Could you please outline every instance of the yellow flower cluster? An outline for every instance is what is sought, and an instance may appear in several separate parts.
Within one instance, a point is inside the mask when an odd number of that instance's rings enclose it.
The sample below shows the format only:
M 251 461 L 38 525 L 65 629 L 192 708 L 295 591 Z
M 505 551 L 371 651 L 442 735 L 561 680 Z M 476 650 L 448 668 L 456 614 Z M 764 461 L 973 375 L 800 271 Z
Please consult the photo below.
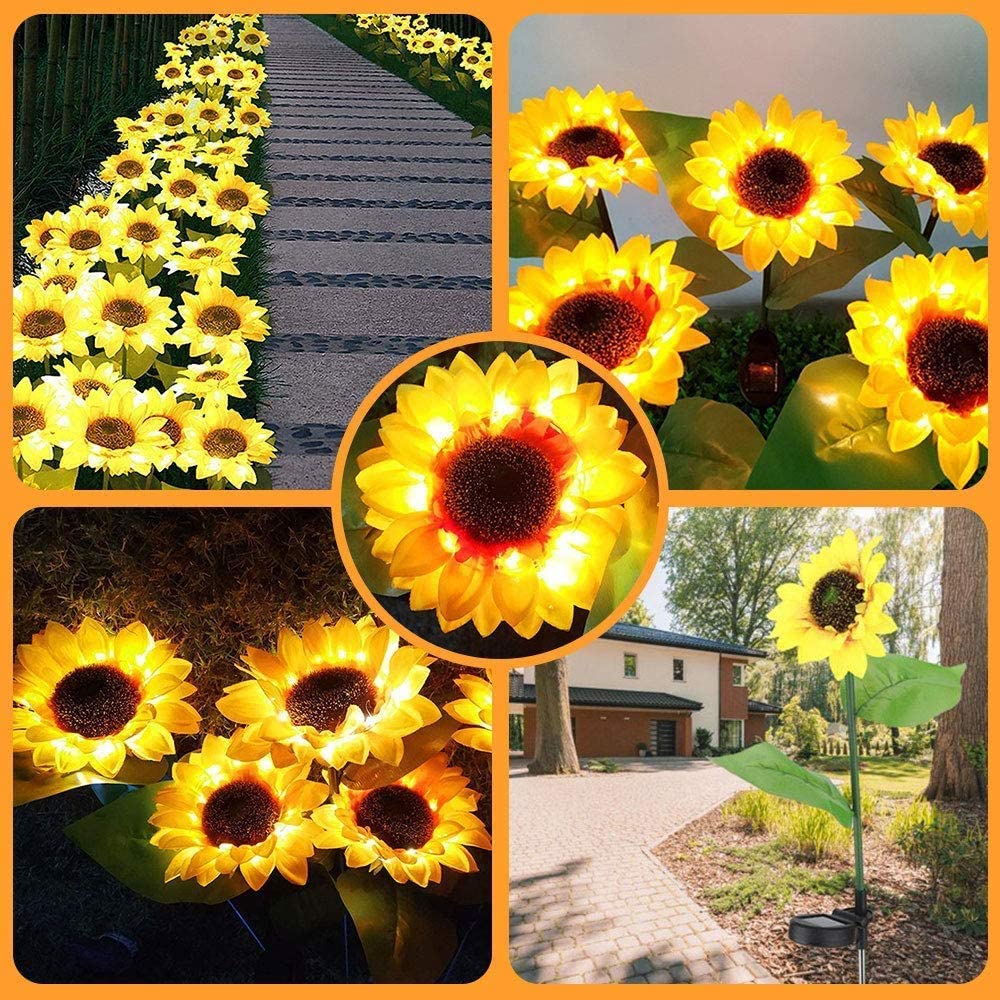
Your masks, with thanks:
M 468 847 L 491 848 L 489 833 L 475 814 L 480 795 L 458 767 L 448 767 L 448 755 L 429 745 L 424 762 L 402 774 L 403 740 L 442 718 L 438 707 L 420 693 L 434 660 L 367 616 L 358 621 L 322 618 L 306 622 L 300 634 L 283 628 L 274 652 L 249 648 L 244 658 L 250 679 L 228 687 L 216 707 L 239 726 L 230 738 L 207 733 L 200 749 L 179 759 L 155 800 L 152 843 L 171 854 L 163 879 L 195 879 L 201 886 L 238 872 L 254 891 L 261 888 L 275 869 L 294 884 L 305 884 L 314 849 L 344 848 L 348 866 L 387 870 L 397 882 L 440 882 L 443 866 L 462 873 L 478 870 Z M 175 753 L 174 734 L 198 734 L 201 718 L 186 700 L 197 691 L 186 679 L 193 665 L 175 655 L 175 644 L 156 640 L 139 621 L 114 634 L 89 618 L 74 632 L 54 622 L 18 650 L 14 676 L 14 747 L 16 772 L 33 771 L 37 780 L 126 781 L 125 760 L 159 762 Z M 492 685 L 480 676 L 463 675 L 454 682 L 465 698 L 445 705 L 451 715 L 477 728 L 457 731 L 455 741 L 487 752 L 491 746 Z M 340 780 L 346 764 L 364 764 L 371 757 L 388 765 L 393 775 L 363 789 Z
M 406 52 L 425 57 L 435 57 L 440 67 L 446 72 L 455 73 L 456 81 L 461 84 L 456 68 L 463 70 L 484 90 L 492 89 L 492 43 L 476 37 L 465 37 L 431 27 L 427 15 L 347 15 L 347 20 L 352 20 L 359 35 L 385 36 L 400 53 Z
M 225 282 L 237 276 L 247 233 L 269 209 L 265 189 L 243 176 L 254 141 L 271 123 L 260 101 L 266 71 L 256 59 L 269 42 L 256 16 L 217 16 L 182 30 L 178 42 L 165 44 L 167 60 L 156 72 L 167 96 L 114 123 L 122 149 L 105 160 L 98 175 L 107 188 L 62 212 L 50 212 L 30 223 L 21 245 L 36 268 L 15 287 L 13 297 L 13 359 L 44 365 L 44 373 L 20 379 L 14 391 L 14 456 L 21 478 L 43 486 L 42 467 L 99 470 L 108 486 L 111 477 L 137 474 L 156 487 L 156 474 L 175 467 L 214 487 L 257 483 L 256 466 L 274 459 L 273 435 L 264 425 L 229 408 L 229 399 L 242 399 L 251 364 L 249 343 L 263 341 L 269 332 L 266 310 L 255 300 L 237 293 Z

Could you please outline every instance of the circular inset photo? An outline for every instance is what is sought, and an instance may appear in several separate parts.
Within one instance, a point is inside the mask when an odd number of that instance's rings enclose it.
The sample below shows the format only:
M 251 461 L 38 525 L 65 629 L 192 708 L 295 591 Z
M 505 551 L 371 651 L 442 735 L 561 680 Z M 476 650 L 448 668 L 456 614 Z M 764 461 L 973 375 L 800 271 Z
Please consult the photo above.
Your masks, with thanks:
M 666 469 L 652 427 L 627 389 L 578 350 L 521 333 L 500 340 L 478 333 L 445 341 L 414 356 L 383 379 L 359 408 L 345 434 L 334 470 L 334 529 L 349 574 L 370 605 L 411 640 L 453 661 L 476 666 L 503 660 L 511 667 L 559 657 L 616 622 L 651 575 L 666 529 Z

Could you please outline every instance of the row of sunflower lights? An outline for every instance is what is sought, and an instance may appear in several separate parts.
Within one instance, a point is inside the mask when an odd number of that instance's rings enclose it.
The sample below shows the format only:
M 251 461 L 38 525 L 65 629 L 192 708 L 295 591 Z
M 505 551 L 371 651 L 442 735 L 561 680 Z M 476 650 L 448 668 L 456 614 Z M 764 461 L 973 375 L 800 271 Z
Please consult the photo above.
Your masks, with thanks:
M 440 709 L 421 693 L 434 660 L 367 616 L 359 620 L 321 618 L 307 622 L 300 633 L 282 628 L 275 652 L 249 647 L 243 658 L 248 679 L 228 686 L 216 707 L 240 727 L 229 737 L 206 733 L 200 747 L 173 763 L 171 779 L 158 786 L 149 820 L 165 882 L 194 879 L 202 888 L 220 878 L 259 891 L 276 870 L 289 881 L 302 886 L 308 879 L 308 861 L 317 850 L 342 849 L 345 866 L 386 872 L 398 883 L 440 883 L 444 867 L 463 874 L 478 870 L 470 848 L 491 850 L 491 839 L 476 811 L 480 797 L 440 744 L 409 772 L 371 787 L 355 788 L 344 768 L 375 760 L 396 767 L 404 756 L 405 740 L 443 718 Z M 94 619 L 85 619 L 75 632 L 54 621 L 19 649 L 14 679 L 15 804 L 81 784 L 135 783 L 145 767 L 146 782 L 158 781 L 175 751 L 174 735 L 199 733 L 201 716 L 187 701 L 197 690 L 187 679 L 193 664 L 178 657 L 175 643 L 157 639 L 138 621 L 113 634 Z M 492 684 L 477 674 L 462 674 L 455 681 L 458 696 L 443 707 L 455 722 L 450 739 L 478 751 L 492 752 Z
M 704 241 L 723 251 L 740 254 L 747 270 L 765 272 L 765 297 L 776 255 L 789 267 L 813 257 L 818 247 L 836 249 L 839 229 L 856 225 L 862 206 L 844 185 L 867 167 L 849 154 L 848 133 L 815 109 L 794 114 L 784 96 L 775 97 L 763 118 L 743 100 L 708 120 L 650 113 L 632 92 L 614 93 L 596 87 L 584 96 L 573 89 L 550 89 L 544 98 L 528 99 L 510 121 L 510 178 L 519 197 L 604 230 L 566 246 L 567 224 L 552 224 L 542 265 L 521 267 L 509 300 L 509 320 L 516 329 L 556 339 L 585 351 L 616 374 L 638 399 L 660 406 L 675 403 L 684 369 L 681 353 L 709 342 L 693 325 L 709 308 L 687 290 L 698 268 L 679 266 L 677 240 L 654 246 L 641 234 L 617 246 L 604 194 L 618 195 L 627 182 L 656 194 L 662 169 L 679 215 Z M 867 279 L 865 300 L 849 305 L 851 351 L 869 370 L 859 398 L 864 407 L 885 408 L 891 452 L 911 449 L 934 434 L 941 472 L 960 489 L 980 466 L 980 445 L 987 446 L 987 262 L 984 247 L 894 258 L 889 282 Z M 927 225 L 910 237 L 924 247 L 939 219 L 951 223 L 959 234 L 986 237 L 988 188 L 987 122 L 977 123 L 971 106 L 945 124 L 933 103 L 925 113 L 909 107 L 906 119 L 885 121 L 888 143 L 869 143 L 870 168 L 895 190 L 887 200 L 909 196 L 931 205 Z M 670 119 L 658 141 L 674 154 L 655 164 L 634 130 L 646 126 L 643 115 Z M 693 137 L 687 146 L 668 133 L 672 129 Z
M 40 372 L 21 377 L 14 389 L 14 458 L 20 478 L 39 487 L 75 485 L 80 467 L 101 473 L 103 487 L 160 486 L 167 470 L 194 471 L 194 484 L 220 488 L 257 483 L 256 467 L 274 459 L 273 435 L 263 424 L 230 408 L 230 399 L 244 399 L 251 359 L 248 343 L 263 341 L 269 332 L 266 309 L 229 286 L 239 275 L 245 235 L 269 209 L 266 190 L 241 175 L 271 119 L 262 105 L 265 66 L 251 56 L 260 55 L 270 42 L 255 16 L 217 16 L 184 29 L 176 43 L 165 43 L 167 61 L 156 71 L 167 96 L 115 122 L 122 149 L 104 161 L 99 175 L 107 193 L 90 194 L 64 212 L 50 212 L 30 223 L 21 245 L 36 267 L 14 288 L 13 358 Z
M 431 27 L 427 15 L 400 15 L 361 14 L 357 15 L 344 15 L 345 20 L 353 24 L 359 37 L 370 36 L 377 39 L 384 39 L 389 47 L 401 56 L 407 54 L 425 57 L 414 76 L 422 73 L 429 78 L 468 90 L 472 80 L 483 90 L 492 89 L 492 43 L 477 37 L 463 37 L 455 33 Z M 432 66 L 431 59 L 435 60 L 436 68 Z

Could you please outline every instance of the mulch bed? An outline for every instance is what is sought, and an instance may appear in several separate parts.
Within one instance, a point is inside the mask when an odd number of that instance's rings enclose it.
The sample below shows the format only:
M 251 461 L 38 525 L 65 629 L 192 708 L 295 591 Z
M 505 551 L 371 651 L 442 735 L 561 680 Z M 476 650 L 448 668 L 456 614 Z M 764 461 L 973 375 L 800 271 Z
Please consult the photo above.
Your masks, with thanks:
M 875 832 L 865 832 L 865 859 L 871 906 L 876 915 L 869 936 L 868 969 L 869 983 L 965 983 L 980 975 L 986 963 L 986 940 L 950 931 L 929 920 L 930 881 L 925 871 L 907 861 L 901 853 Z M 718 922 L 740 936 L 743 946 L 776 977 L 787 983 L 856 984 L 856 959 L 854 950 L 811 948 L 796 945 L 788 939 L 788 920 L 795 914 L 823 912 L 853 904 L 853 893 L 847 892 L 842 898 L 802 892 L 793 894 L 786 908 L 767 905 L 759 915 L 737 912 L 712 914 Z M 704 890 L 741 878 L 726 867 L 726 857 L 712 848 L 751 847 L 769 842 L 770 836 L 747 834 L 717 809 L 673 834 L 653 851 L 658 858 L 706 908 L 711 909 Z M 848 856 L 815 862 L 797 862 L 819 873 L 839 873 L 851 864 Z

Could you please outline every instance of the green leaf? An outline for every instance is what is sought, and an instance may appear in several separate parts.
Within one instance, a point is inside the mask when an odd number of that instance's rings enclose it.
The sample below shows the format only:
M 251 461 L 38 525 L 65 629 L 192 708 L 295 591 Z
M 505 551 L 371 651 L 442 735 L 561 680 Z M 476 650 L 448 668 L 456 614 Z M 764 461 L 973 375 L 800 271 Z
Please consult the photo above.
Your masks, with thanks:
M 839 289 L 863 270 L 899 246 L 900 238 L 893 233 L 855 226 L 837 228 L 837 250 L 832 250 L 818 243 L 812 256 L 801 260 L 794 266 L 788 265 L 780 255 L 776 256 L 772 265 L 771 290 L 766 304 L 769 309 L 783 310 L 790 309 L 820 293 Z
M 895 654 L 882 657 L 870 657 L 864 677 L 855 678 L 855 700 L 857 714 L 864 720 L 892 727 L 917 726 L 928 722 L 957 705 L 962 695 L 962 678 L 967 666 L 946 667 Z M 842 698 L 847 680 L 841 683 Z
M 383 871 L 374 876 L 365 870 L 349 869 L 337 877 L 337 886 L 342 900 L 351 915 L 362 943 L 372 979 L 377 983 L 433 983 L 443 973 L 457 948 L 457 935 L 453 922 L 438 911 L 432 897 L 409 885 L 398 885 Z
M 268 910 L 271 925 L 282 940 L 298 944 L 323 941 L 340 932 L 343 920 L 347 913 L 336 884 L 327 873 L 318 871 L 317 866 L 311 866 L 310 879 L 306 885 L 284 895 L 271 905 Z
M 43 465 L 40 469 L 25 476 L 23 481 L 27 485 L 39 490 L 71 490 L 75 488 L 79 469 L 71 469 L 55 468 Z
M 894 233 L 915 252 L 930 256 L 933 252 L 930 243 L 922 234 L 919 213 L 914 198 L 899 187 L 888 182 L 881 174 L 881 166 L 870 157 L 863 157 L 859 160 L 863 168 L 862 173 L 843 182 L 843 187 L 877 216 Z
M 367 529 L 365 518 L 368 509 L 362 500 L 361 491 L 355 480 L 359 470 L 358 459 L 361 454 L 380 445 L 379 428 L 380 421 L 371 417 L 361 423 L 351 443 L 345 464 L 345 471 L 342 484 L 341 507 L 342 521 L 345 531 Z
M 763 436 L 747 415 L 733 405 L 696 397 L 680 400 L 671 406 L 658 432 L 658 437 L 668 469 L 668 481 L 671 489 L 743 489 L 765 443 Z
M 175 852 L 159 849 L 149 842 L 156 829 L 147 822 L 153 811 L 155 794 L 169 782 L 150 785 L 122 796 L 67 827 L 65 832 L 71 840 L 124 885 L 140 895 L 160 903 L 191 903 L 214 904 L 236 897 L 249 888 L 241 875 L 219 877 L 203 888 L 193 879 L 164 882 L 165 871 Z
M 966 248 L 970 253 L 974 260 L 980 260 L 988 257 L 988 245 L 981 245 Z
M 349 765 L 343 772 L 342 781 L 355 789 L 368 789 L 385 786 L 396 781 L 424 763 L 447 745 L 461 724 L 443 712 L 442 717 L 432 724 L 425 726 L 403 739 L 404 753 L 398 765 L 389 764 L 372 757 L 365 763 Z
M 692 143 L 706 138 L 710 119 L 652 111 L 624 111 L 623 116 L 633 130 L 661 177 L 674 210 L 695 235 L 703 240 L 713 243 L 708 234 L 713 215 L 690 204 L 688 198 L 699 184 L 686 170 L 686 163 L 693 155 L 691 147 Z
M 125 262 L 115 262 L 105 263 L 105 268 L 107 275 L 109 281 L 113 282 L 115 277 L 120 274 L 125 276 L 129 281 L 139 276 L 141 272 L 140 267 L 127 261 Z
M 180 373 L 187 370 L 185 366 L 176 366 L 170 365 L 165 362 L 157 360 L 155 363 L 155 367 L 163 387 L 167 388 L 175 383 Z
M 13 761 L 14 806 L 46 798 L 75 788 L 93 785 L 144 785 L 160 781 L 167 770 L 167 762 L 142 761 L 128 756 L 122 768 L 113 780 L 88 769 L 65 774 L 42 773 L 33 767 L 29 753 L 15 753 Z
M 888 447 L 886 410 L 863 407 L 857 400 L 868 369 L 849 355 L 839 355 L 812 363 L 804 369 L 784 405 L 747 482 L 747 489 L 931 489 L 943 479 L 930 438 L 915 448 L 894 454 Z
M 632 451 L 647 465 L 644 487 L 624 503 L 625 522 L 610 556 L 604 575 L 587 619 L 586 630 L 595 627 L 615 611 L 638 580 L 647 563 L 653 543 L 661 492 L 665 485 L 659 483 L 649 446 L 645 435 L 637 424 L 629 433 L 622 445 L 622 450 Z
M 729 256 L 703 240 L 696 237 L 682 237 L 676 241 L 677 246 L 671 262 L 693 272 L 696 277 L 685 290 L 698 297 L 703 297 L 739 287 L 750 281 L 750 276 L 734 263 Z
M 241 489 L 254 490 L 273 490 L 273 482 L 270 468 L 266 466 L 258 466 L 255 468 L 256 478 L 256 482 L 252 483 L 246 482 Z
M 549 208 L 543 193 L 527 200 L 522 194 L 520 186 L 512 183 L 510 187 L 510 256 L 515 258 L 532 257 L 542 257 L 549 248 L 559 246 L 570 249 L 590 235 L 600 235 L 604 231 L 596 201 L 588 206 L 583 201 L 573 213 Z
M 141 352 L 136 352 L 129 348 L 125 348 L 123 355 L 122 370 L 122 376 L 131 379 L 138 379 L 152 367 L 159 353 L 156 349 L 151 347 Z
M 823 810 L 831 814 L 841 825 L 850 828 L 854 819 L 851 808 L 841 791 L 824 775 L 808 770 L 790 759 L 770 743 L 759 743 L 738 753 L 715 758 L 714 763 L 765 792 Z

